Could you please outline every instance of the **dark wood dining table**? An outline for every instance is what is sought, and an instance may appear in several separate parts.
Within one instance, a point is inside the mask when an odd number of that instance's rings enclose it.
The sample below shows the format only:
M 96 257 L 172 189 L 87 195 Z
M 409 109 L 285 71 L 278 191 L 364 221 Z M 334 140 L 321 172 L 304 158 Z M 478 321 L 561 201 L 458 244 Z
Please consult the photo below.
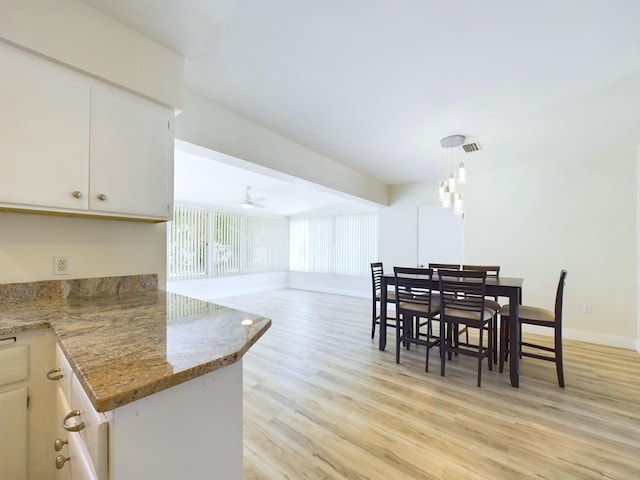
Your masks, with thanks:
M 522 302 L 522 290 L 523 278 L 501 277 L 487 277 L 486 282 L 486 296 L 505 297 L 509 299 L 509 332 L 511 332 L 509 344 L 509 362 L 510 380 L 513 387 L 519 387 L 519 372 L 520 340 L 519 335 L 514 332 L 519 332 L 519 306 Z M 387 287 L 395 284 L 395 278 L 393 274 L 384 274 L 382 278 L 381 293 L 379 350 L 384 350 L 386 346 Z M 432 289 L 439 290 L 439 281 L 436 273 L 432 278 Z

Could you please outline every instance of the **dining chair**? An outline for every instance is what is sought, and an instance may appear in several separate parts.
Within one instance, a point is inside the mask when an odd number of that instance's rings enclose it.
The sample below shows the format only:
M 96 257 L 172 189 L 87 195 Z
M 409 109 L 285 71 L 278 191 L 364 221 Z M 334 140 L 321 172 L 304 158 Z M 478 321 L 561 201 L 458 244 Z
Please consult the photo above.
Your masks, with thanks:
M 493 320 L 493 342 L 494 346 L 493 355 L 493 360 L 494 364 L 498 364 L 498 314 L 501 307 L 497 297 L 487 297 L 485 300 L 485 305 L 489 308 L 496 311 Z M 461 269 L 466 270 L 484 271 L 487 272 L 487 278 L 492 278 L 499 279 L 500 266 L 492 265 L 483 265 L 463 264 Z M 465 330 L 458 333 L 460 334 L 465 333 L 465 341 L 469 343 L 468 330 L 464 329 Z
M 487 307 L 485 295 L 487 273 L 482 270 L 438 270 L 440 289 L 440 330 L 441 376 L 445 375 L 446 354 L 451 359 L 451 353 L 476 357 L 478 361 L 477 386 L 481 387 L 482 360 L 486 357 L 490 371 L 494 368 L 492 359 L 494 346 L 493 339 L 493 318 L 496 311 Z M 457 342 L 454 338 L 458 327 L 473 327 L 479 330 L 477 345 L 464 344 Z M 487 329 L 487 346 L 484 345 L 484 333 Z
M 396 319 L 396 363 L 400 363 L 401 342 L 409 348 L 411 344 L 424 345 L 426 349 L 425 371 L 428 371 L 430 349 L 440 344 L 440 335 L 433 335 L 432 321 L 440 309 L 432 294 L 432 269 L 403 267 L 394 267 L 395 285 Z M 426 333 L 420 330 L 426 325 Z
M 561 270 L 556 292 L 554 311 L 533 306 L 519 306 L 519 321 L 520 329 L 518 333 L 520 337 L 520 356 L 534 358 L 554 362 L 556 367 L 558 382 L 561 388 L 565 387 L 563 364 L 562 341 L 562 316 L 564 287 L 567 271 Z M 536 325 L 553 329 L 554 347 L 522 341 L 522 324 Z M 511 334 L 508 329 L 509 321 L 509 304 L 501 307 L 501 336 L 500 361 L 499 372 L 503 371 L 504 363 L 508 357 L 509 334 Z M 538 350 L 546 353 L 537 353 Z
M 383 262 L 375 262 L 370 264 L 371 265 L 372 287 L 372 315 L 371 338 L 375 338 L 375 333 L 376 325 L 380 325 L 380 312 L 379 305 L 381 301 L 381 293 L 383 270 Z M 387 288 L 387 305 L 395 305 L 395 290 Z M 387 308 L 387 314 L 386 323 L 387 327 L 396 327 L 396 318 L 389 315 L 389 308 Z

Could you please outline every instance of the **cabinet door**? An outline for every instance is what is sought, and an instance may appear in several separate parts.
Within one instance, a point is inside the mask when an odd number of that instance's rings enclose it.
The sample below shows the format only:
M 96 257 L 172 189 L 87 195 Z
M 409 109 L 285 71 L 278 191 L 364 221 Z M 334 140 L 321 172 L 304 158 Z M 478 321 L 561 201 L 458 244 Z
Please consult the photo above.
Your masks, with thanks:
M 60 455 L 65 460 L 61 467 L 57 471 L 56 480 L 99 480 L 93 465 L 86 445 L 80 433 L 76 432 L 67 432 L 62 427 L 62 419 L 72 410 L 61 388 L 57 388 L 57 422 L 59 426 L 57 430 L 57 437 L 67 442 L 59 452 L 56 452 L 56 456 Z M 56 462 L 54 457 L 53 462 L 55 466 Z
M 55 65 L 5 45 L 0 45 L 0 160 L 2 167 L 0 178 L 0 203 L 10 206 L 47 207 L 81 210 L 86 210 L 88 205 L 87 199 L 89 154 L 89 86 L 80 82 L 76 76 Z M 83 196 L 79 198 L 74 197 L 73 191 L 81 192 Z
M 26 479 L 27 465 L 27 454 L 28 450 L 27 439 L 27 387 L 21 387 L 0 394 L 0 478 L 13 479 Z
M 89 208 L 95 211 L 165 219 L 169 218 L 172 199 L 173 141 L 171 122 L 173 115 L 171 110 L 114 88 L 97 86 L 91 90 L 90 193 Z

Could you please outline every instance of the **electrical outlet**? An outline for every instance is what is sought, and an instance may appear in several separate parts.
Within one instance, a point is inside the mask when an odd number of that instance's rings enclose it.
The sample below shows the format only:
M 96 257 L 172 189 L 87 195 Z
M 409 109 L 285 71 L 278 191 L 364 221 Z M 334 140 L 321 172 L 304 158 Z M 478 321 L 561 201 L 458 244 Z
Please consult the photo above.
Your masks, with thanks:
M 592 313 L 592 305 L 590 304 L 583 304 L 583 313 L 589 314 Z
M 54 275 L 66 275 L 70 274 L 70 257 L 66 256 L 54 256 Z

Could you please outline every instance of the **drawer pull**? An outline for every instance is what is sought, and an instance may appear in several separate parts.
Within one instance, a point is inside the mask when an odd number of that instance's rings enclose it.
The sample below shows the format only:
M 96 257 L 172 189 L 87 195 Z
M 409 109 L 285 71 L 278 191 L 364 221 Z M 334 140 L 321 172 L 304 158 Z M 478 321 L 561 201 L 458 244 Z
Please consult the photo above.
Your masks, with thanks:
M 48 380 L 56 381 L 62 379 L 64 375 L 61 368 L 55 368 L 49 371 L 48 371 L 46 375 Z
M 80 410 L 73 410 L 67 414 L 64 418 L 62 424 L 63 428 L 67 431 L 72 432 L 80 432 L 85 426 L 84 422 L 80 422 L 74 425 L 67 425 L 67 421 L 72 418 L 80 416 Z
M 65 463 L 70 460 L 70 457 L 65 457 L 62 455 L 58 455 L 56 458 L 55 463 L 56 469 L 60 470 L 61 469 L 63 468 Z
M 67 444 L 68 442 L 67 440 L 63 440 L 59 438 L 54 441 L 54 448 L 56 452 L 59 452 L 63 447 L 63 446 Z

